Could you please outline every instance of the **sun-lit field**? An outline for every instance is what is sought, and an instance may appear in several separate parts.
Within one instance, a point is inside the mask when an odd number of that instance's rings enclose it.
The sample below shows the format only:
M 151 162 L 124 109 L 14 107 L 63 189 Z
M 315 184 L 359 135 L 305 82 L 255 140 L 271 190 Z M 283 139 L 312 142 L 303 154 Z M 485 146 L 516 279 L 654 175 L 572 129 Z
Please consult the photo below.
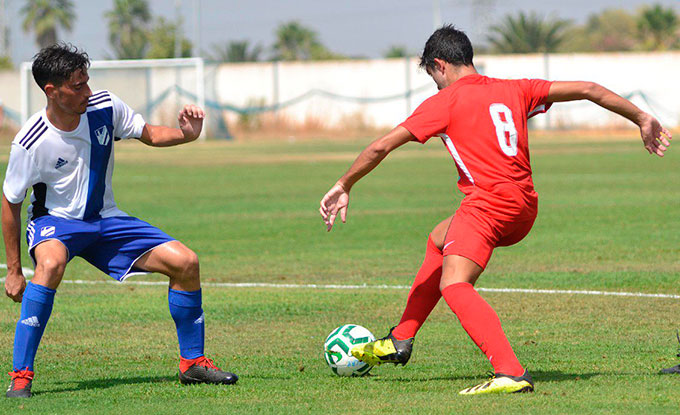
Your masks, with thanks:
M 345 142 L 200 143 L 169 149 L 150 149 L 138 143 L 117 143 L 114 185 L 118 207 L 165 230 L 196 251 L 201 259 L 208 356 L 242 378 L 236 386 L 181 386 L 177 378 L 178 349 L 164 285 L 136 285 L 140 281 L 164 282 L 163 276 L 134 277 L 126 284 L 108 283 L 111 279 L 78 258 L 69 265 L 38 355 L 32 400 L 0 400 L 0 413 L 178 413 L 524 413 L 676 413 L 680 403 L 680 376 L 658 374 L 660 369 L 680 363 L 674 331 L 680 328 L 680 299 L 597 295 L 481 292 L 498 313 L 519 358 L 535 377 L 536 393 L 510 396 L 460 397 L 456 392 L 483 380 L 491 367 L 442 301 L 416 338 L 413 358 L 406 367 L 376 367 L 364 378 L 338 378 L 328 369 L 322 355 L 322 342 L 331 330 L 344 323 L 361 324 L 380 337 L 398 322 L 410 283 L 421 262 L 428 233 L 437 222 L 454 212 L 461 196 L 455 188 L 456 172 L 449 155 L 436 139 L 424 146 L 412 144 L 400 149 L 353 189 L 348 221 L 327 234 L 318 213 L 318 201 L 368 141 Z M 663 160 L 648 155 L 637 141 L 601 137 L 590 140 L 551 139 L 548 135 L 532 143 L 534 178 L 540 197 L 540 213 L 532 233 L 518 246 L 497 250 L 477 287 L 680 294 L 680 155 L 673 148 Z M 0 360 L 7 371 L 11 369 L 12 345 L 19 305 L 6 298 L 0 301 Z M 224 286 L 219 283 L 254 283 L 285 285 L 273 287 Z M 367 285 L 356 289 L 315 288 L 308 285 Z M 0 168 L 4 175 L 9 147 L 2 146 Z

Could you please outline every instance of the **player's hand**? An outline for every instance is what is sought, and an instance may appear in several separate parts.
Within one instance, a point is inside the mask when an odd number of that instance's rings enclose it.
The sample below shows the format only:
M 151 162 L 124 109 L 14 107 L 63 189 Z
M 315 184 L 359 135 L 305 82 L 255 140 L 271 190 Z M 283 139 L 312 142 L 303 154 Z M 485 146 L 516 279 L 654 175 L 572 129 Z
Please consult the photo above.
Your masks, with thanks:
M 203 122 L 206 113 L 199 107 L 195 105 L 185 105 L 178 115 L 179 126 L 183 133 L 185 138 L 190 141 L 194 140 L 199 137 L 202 130 Z
M 658 120 L 647 113 L 644 118 L 639 124 L 641 136 L 644 146 L 650 154 L 655 154 L 662 158 L 669 145 L 672 138 L 671 133 L 666 128 L 662 127 Z
M 11 298 L 15 302 L 21 302 L 22 300 L 24 291 L 26 287 L 26 281 L 24 275 L 19 271 L 18 273 L 14 272 L 8 272 L 7 276 L 5 280 L 5 287 L 6 295 Z
M 339 212 L 342 222 L 346 222 L 348 203 L 349 205 L 349 192 L 344 189 L 338 182 L 326 194 L 322 199 L 320 203 L 320 207 L 319 211 L 327 227 L 327 231 L 331 230 Z

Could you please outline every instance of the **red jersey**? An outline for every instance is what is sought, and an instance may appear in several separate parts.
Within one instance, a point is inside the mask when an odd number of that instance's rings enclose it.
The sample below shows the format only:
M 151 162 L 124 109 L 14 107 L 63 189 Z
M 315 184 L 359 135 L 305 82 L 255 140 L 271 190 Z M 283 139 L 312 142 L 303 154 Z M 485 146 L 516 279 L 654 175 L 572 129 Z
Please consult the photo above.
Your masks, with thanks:
M 490 78 L 476 73 L 462 78 L 426 100 L 401 125 L 411 132 L 419 142 L 424 143 L 433 136 L 440 136 L 455 161 L 459 175 L 458 187 L 466 196 L 461 205 L 476 206 L 493 217 L 506 220 L 524 219 L 536 215 L 537 198 L 532 181 L 527 131 L 527 120 L 534 115 L 547 111 L 551 104 L 545 102 L 552 82 L 537 79 L 507 80 Z

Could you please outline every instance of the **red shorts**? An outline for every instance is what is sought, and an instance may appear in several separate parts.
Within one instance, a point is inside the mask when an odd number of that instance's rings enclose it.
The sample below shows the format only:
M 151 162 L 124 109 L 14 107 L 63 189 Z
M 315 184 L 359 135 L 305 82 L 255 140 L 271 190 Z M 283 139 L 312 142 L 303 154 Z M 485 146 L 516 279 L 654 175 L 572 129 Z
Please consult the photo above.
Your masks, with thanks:
M 476 207 L 466 206 L 461 206 L 456 212 L 448 228 L 442 255 L 458 255 L 470 259 L 481 267 L 485 268 L 495 247 L 513 245 L 522 240 L 530 231 L 536 218 L 535 214 L 528 218 L 517 221 L 496 219 L 489 216 Z

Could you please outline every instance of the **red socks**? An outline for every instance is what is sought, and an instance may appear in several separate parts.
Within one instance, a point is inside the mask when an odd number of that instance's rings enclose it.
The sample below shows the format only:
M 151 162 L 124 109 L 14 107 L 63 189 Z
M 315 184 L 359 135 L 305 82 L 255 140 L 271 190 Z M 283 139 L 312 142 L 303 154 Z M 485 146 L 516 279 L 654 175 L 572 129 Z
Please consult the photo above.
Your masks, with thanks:
M 443 297 L 451 309 L 458 318 L 465 330 L 490 361 L 496 373 L 501 373 L 512 376 L 523 376 L 524 370 L 515 355 L 502 329 L 500 321 L 495 311 L 478 293 L 470 283 L 461 282 L 447 286 L 442 292 Z
M 391 333 L 398 340 L 404 340 L 415 336 L 439 300 L 442 295 L 451 309 L 458 318 L 466 331 L 490 361 L 496 373 L 501 373 L 513 376 L 523 376 L 524 370 L 515 355 L 502 329 L 500 321 L 495 311 L 478 293 L 470 283 L 458 283 L 450 285 L 440 292 L 439 286 L 442 272 L 443 255 L 429 236 L 424 261 L 416 276 L 408 296 L 406 307 L 399 324 Z
M 407 299 L 407 304 L 402 317 L 398 326 L 392 331 L 392 335 L 398 340 L 403 340 L 414 337 L 429 315 L 441 297 L 441 293 L 439 287 L 442 270 L 442 264 L 443 258 L 442 253 L 429 236 L 428 240 L 425 258 L 423 263 L 416 276 Z

